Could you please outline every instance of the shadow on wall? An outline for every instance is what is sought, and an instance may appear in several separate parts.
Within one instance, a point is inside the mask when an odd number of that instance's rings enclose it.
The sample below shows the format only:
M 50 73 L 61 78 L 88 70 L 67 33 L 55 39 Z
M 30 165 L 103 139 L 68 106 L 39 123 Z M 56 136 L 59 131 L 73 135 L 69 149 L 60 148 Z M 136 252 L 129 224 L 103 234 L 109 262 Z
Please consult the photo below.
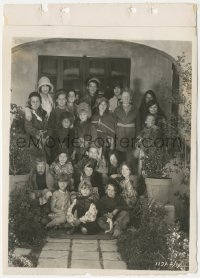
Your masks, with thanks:
M 143 98 L 144 92 L 142 90 L 143 83 L 142 79 L 139 78 L 135 78 L 133 81 L 133 100 L 137 108 L 138 106 L 138 109 L 140 105 Z

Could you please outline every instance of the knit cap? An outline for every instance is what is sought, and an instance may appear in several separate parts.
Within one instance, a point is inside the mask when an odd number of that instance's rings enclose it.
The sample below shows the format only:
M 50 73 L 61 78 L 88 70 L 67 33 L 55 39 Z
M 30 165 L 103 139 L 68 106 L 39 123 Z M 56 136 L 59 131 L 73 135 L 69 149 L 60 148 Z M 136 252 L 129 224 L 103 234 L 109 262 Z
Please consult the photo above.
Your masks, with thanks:
M 90 118 L 92 114 L 91 113 L 91 109 L 89 105 L 85 102 L 83 102 L 79 104 L 77 109 L 77 113 L 80 114 L 80 112 L 84 110 L 87 114 L 88 118 Z

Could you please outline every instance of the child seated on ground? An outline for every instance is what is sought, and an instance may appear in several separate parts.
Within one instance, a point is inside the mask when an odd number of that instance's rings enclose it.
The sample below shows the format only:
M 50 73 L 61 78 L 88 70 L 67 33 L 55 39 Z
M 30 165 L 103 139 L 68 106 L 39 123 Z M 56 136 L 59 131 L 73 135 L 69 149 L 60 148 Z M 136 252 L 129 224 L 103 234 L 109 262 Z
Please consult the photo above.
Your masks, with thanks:
M 53 227 L 58 226 L 67 222 L 67 212 L 71 204 L 70 197 L 70 192 L 69 194 L 68 189 L 70 186 L 70 180 L 69 176 L 63 173 L 58 177 L 58 184 L 59 190 L 56 190 L 53 194 L 51 201 L 51 213 L 48 215 L 51 220 L 46 226 L 46 228 L 50 228 Z
M 51 190 L 53 189 L 53 180 L 49 174 L 48 171 L 48 166 L 44 157 L 39 157 L 35 159 L 35 163 L 36 167 L 35 168 L 31 170 L 29 177 L 29 186 L 32 192 L 31 197 L 34 199 L 38 198 L 41 206 L 47 203 L 52 194 Z
M 105 192 L 101 182 L 101 174 L 96 171 L 97 162 L 95 159 L 89 158 L 88 159 L 84 161 L 83 168 L 81 175 L 79 179 L 79 183 L 78 190 L 78 192 L 84 182 L 87 182 L 91 184 L 93 192 L 96 192 L 99 197 L 100 194 L 100 196 L 104 195 Z
M 62 173 L 66 174 L 70 179 L 71 183 L 71 185 L 69 189 L 71 191 L 73 190 L 73 186 L 74 182 L 73 177 L 74 169 L 66 149 L 62 149 L 54 162 L 51 164 L 50 169 L 50 173 L 54 179 L 54 184 L 57 185 L 59 175 Z
M 97 233 L 99 229 L 97 223 L 97 218 L 96 220 L 97 215 L 96 202 L 96 196 L 97 195 L 93 194 L 92 187 L 90 183 L 84 182 L 86 183 L 81 184 L 81 186 L 79 189 L 79 193 L 78 193 L 76 198 L 73 202 L 71 206 L 68 211 L 68 219 L 74 219 L 70 222 L 72 226 L 77 226 L 77 222 L 78 223 L 82 233 L 85 234 L 95 234 Z M 77 219 L 72 217 L 73 216 L 75 211 L 76 211 Z M 76 223 L 73 222 L 76 221 Z M 70 216 L 71 213 L 71 218 Z
M 113 181 L 111 181 L 107 184 L 106 189 L 106 196 L 102 197 L 99 201 L 97 205 L 99 220 L 98 218 L 98 223 L 99 227 L 107 233 L 107 232 L 111 233 L 114 237 L 118 237 L 122 231 L 122 230 L 126 229 L 129 222 L 129 216 L 128 207 L 122 196 L 118 195 L 117 192 L 117 188 Z

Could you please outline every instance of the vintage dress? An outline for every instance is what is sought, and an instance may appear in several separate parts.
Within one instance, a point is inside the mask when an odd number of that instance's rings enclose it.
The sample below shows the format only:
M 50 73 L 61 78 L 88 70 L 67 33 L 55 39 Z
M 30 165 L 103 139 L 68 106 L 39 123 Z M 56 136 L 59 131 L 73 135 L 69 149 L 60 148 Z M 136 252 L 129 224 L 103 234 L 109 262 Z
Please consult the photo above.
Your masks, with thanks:
M 116 121 L 116 149 L 122 152 L 126 152 L 134 148 L 134 143 L 136 132 L 136 109 L 131 105 L 129 105 L 129 111 L 125 112 L 125 111 L 122 105 L 115 109 L 114 114 Z
M 70 199 L 70 195 L 68 191 L 62 192 L 64 191 L 58 190 L 54 192 L 51 201 L 51 210 L 52 212 L 48 215 L 49 217 L 52 221 L 47 224 L 47 227 L 52 227 L 57 225 L 64 224 L 66 221 L 67 223 L 67 214 L 68 210 L 70 207 L 71 203 Z M 52 210 L 52 205 L 54 205 L 54 207 Z
M 72 178 L 74 171 L 74 169 L 72 163 L 69 161 L 67 162 L 63 165 L 62 165 L 58 162 L 53 162 L 50 167 L 50 171 L 49 171 L 52 176 L 54 180 L 54 186 L 57 186 L 58 184 L 59 175 L 62 173 L 66 174 L 70 177 L 71 181 L 71 183 L 73 183 L 73 179 Z M 71 188 L 68 189 L 71 190 L 73 189 L 72 185 Z

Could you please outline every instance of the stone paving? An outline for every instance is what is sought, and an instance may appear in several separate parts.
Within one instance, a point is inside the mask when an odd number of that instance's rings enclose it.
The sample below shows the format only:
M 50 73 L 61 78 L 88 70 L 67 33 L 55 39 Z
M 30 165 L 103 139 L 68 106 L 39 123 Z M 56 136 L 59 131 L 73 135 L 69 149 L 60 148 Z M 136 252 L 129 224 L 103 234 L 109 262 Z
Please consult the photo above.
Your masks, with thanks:
M 38 268 L 65 268 L 104 269 L 127 269 L 126 264 L 122 260 L 119 253 L 117 251 L 117 247 L 116 240 L 95 240 L 73 239 L 59 239 L 48 237 L 47 241 L 42 250 L 38 262 Z

